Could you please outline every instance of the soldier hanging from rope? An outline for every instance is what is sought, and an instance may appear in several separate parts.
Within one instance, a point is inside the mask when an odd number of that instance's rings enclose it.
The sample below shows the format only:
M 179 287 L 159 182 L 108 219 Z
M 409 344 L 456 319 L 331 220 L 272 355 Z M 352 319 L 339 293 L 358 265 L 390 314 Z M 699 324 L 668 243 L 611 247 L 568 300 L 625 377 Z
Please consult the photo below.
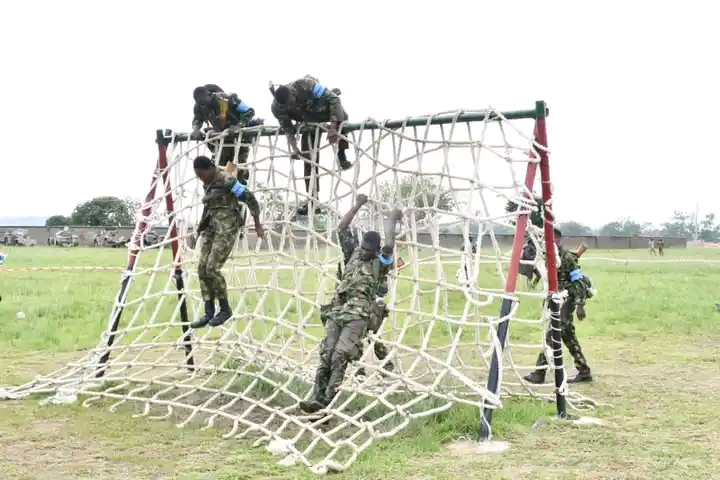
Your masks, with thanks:
M 336 395 L 339 388 L 343 381 L 348 364 L 359 359 L 362 351 L 362 342 L 368 330 L 377 331 L 384 314 L 377 315 L 377 305 L 376 300 L 380 286 L 385 279 L 393 264 L 396 224 L 402 217 L 402 212 L 396 209 L 391 214 L 386 227 L 386 244 L 381 248 L 381 235 L 375 231 L 366 232 L 359 246 L 350 229 L 350 224 L 359 210 L 368 200 L 365 195 L 359 195 L 353 208 L 343 217 L 338 228 L 339 241 L 345 257 L 349 259 L 331 305 L 321 311 L 321 318 L 325 325 L 325 337 L 321 343 L 320 364 L 316 372 L 314 395 L 311 401 L 300 402 L 300 409 L 307 413 L 314 413 L 327 407 Z M 378 322 L 377 326 L 371 323 Z
M 254 220 L 256 235 L 261 239 L 264 235 L 264 230 L 260 222 L 260 208 L 254 194 L 243 184 L 233 176 L 221 170 L 208 157 L 200 156 L 194 159 L 193 165 L 196 176 L 202 181 L 205 194 L 203 200 L 204 208 L 202 217 L 196 231 L 204 236 L 198 263 L 198 275 L 205 313 L 202 317 L 191 323 L 191 328 L 201 328 L 207 326 L 218 327 L 233 317 L 227 294 L 227 285 L 222 273 L 223 266 L 232 253 L 237 237 L 242 225 L 242 213 L 239 202 L 246 204 Z M 215 313 L 215 301 L 220 305 L 219 313 Z
M 389 291 L 387 280 L 387 276 L 383 276 L 377 290 L 376 303 L 373 307 L 370 314 L 370 329 L 375 334 L 377 334 L 385 318 L 389 315 L 390 311 L 384 300 Z M 343 270 L 347 268 L 352 258 L 353 253 L 360 243 L 354 232 L 340 236 L 341 247 L 343 254 L 343 262 L 338 262 L 337 275 L 338 281 L 342 283 L 343 275 Z M 387 358 L 389 351 L 386 345 L 381 340 L 376 340 L 373 348 L 376 358 L 381 362 Z M 332 303 L 321 307 L 321 318 L 325 323 L 327 314 L 332 308 Z M 394 369 L 394 363 L 389 360 L 383 364 L 382 369 L 387 372 L 392 372 Z M 356 372 L 356 376 L 366 376 L 365 368 L 361 367 Z
M 337 160 L 340 168 L 345 171 L 353 166 L 347 159 L 346 152 L 349 147 L 348 141 L 340 137 L 339 129 L 342 122 L 347 121 L 348 117 L 339 98 L 340 90 L 327 88 L 314 77 L 308 75 L 289 84 L 275 87 L 271 83 L 270 90 L 273 95 L 272 112 L 287 136 L 289 148 L 293 159 L 303 158 L 305 163 L 304 168 L 305 186 L 309 199 L 307 204 L 300 207 L 297 213 L 301 215 L 307 215 L 310 203 L 317 203 L 319 191 L 319 152 L 315 152 L 314 157 L 311 150 L 315 148 L 316 141 L 320 141 L 321 131 L 313 127 L 301 133 L 301 143 L 302 151 L 298 149 L 296 137 L 298 123 L 328 123 L 328 142 L 338 144 Z M 312 179 L 313 172 L 315 176 L 314 183 Z M 317 205 L 314 210 L 319 213 Z

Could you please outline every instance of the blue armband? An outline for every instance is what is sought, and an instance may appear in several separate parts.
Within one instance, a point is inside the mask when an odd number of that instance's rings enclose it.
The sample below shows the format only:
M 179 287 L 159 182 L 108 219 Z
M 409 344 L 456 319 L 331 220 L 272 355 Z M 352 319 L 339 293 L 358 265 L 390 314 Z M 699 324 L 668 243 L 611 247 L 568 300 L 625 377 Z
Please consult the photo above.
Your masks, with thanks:
M 236 180 L 232 187 L 230 191 L 236 196 L 236 198 L 240 199 L 247 189 L 247 187 L 238 181 Z
M 579 268 L 569 272 L 569 274 L 570 280 L 573 281 L 579 280 L 584 277 L 583 276 Z
M 248 105 L 241 101 L 237 106 L 236 109 L 236 111 L 240 113 L 244 113 L 248 111 L 250 108 Z
M 318 98 L 322 96 L 325 92 L 326 91 L 326 87 L 319 83 L 316 83 L 313 89 L 313 94 L 314 98 Z
M 392 256 L 389 257 L 383 254 L 384 253 L 379 253 L 378 256 L 379 259 L 382 264 L 386 265 L 390 265 L 393 263 L 393 259 Z

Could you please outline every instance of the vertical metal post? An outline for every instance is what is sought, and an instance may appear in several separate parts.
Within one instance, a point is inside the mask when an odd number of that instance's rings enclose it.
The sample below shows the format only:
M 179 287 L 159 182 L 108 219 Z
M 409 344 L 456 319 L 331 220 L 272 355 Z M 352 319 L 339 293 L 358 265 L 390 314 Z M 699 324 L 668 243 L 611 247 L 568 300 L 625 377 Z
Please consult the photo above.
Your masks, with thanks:
M 509 333 L 509 320 L 508 316 L 512 310 L 512 300 L 504 298 L 501 305 L 500 318 L 503 319 L 498 325 L 497 333 L 500 350 L 494 350 L 487 382 L 487 390 L 497 395 L 500 387 L 500 373 L 503 351 Z M 510 295 L 515 293 L 520 261 L 524 244 L 529 213 L 520 213 L 517 218 L 510 262 L 505 287 L 505 294 Z M 481 414 L 480 425 L 478 435 L 478 442 L 489 441 L 492 437 L 491 425 L 494 408 L 484 407 Z M 538 165 L 535 161 L 527 165 L 525 180 L 526 198 L 532 200 L 532 196 L 528 193 L 532 191 Z M 537 158 L 531 153 L 530 159 Z M 533 134 L 537 135 L 537 125 Z
M 540 145 L 539 149 L 541 185 L 544 208 L 544 232 L 546 248 L 546 262 L 548 274 L 548 296 L 547 300 L 551 315 L 550 326 L 553 355 L 557 413 L 558 418 L 565 418 L 567 414 L 566 401 L 562 387 L 564 380 L 564 372 L 560 316 L 560 305 L 555 302 L 553 297 L 558 293 L 559 287 L 557 275 L 557 261 L 555 249 L 554 218 L 552 211 L 552 187 L 550 178 L 549 157 L 547 149 L 548 145 L 545 113 L 546 107 L 544 102 L 536 102 L 536 108 L 538 115 L 536 122 L 536 142 Z

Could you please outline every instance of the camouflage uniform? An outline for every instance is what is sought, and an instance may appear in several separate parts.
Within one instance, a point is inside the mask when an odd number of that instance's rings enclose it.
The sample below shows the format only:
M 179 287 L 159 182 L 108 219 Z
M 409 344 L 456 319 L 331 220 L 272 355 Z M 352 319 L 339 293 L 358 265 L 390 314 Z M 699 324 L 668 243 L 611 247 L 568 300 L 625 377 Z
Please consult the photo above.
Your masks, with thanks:
M 351 259 L 353 254 L 359 243 L 358 239 L 352 230 L 347 233 L 339 236 L 339 241 L 344 255 L 343 264 L 347 266 Z M 389 290 L 387 280 L 387 275 L 383 276 L 377 289 L 376 302 L 376 308 L 381 302 L 384 307 L 383 298 L 388 294 Z M 373 348 L 376 358 L 381 361 L 385 360 L 390 352 L 387 347 L 382 341 L 376 340 Z M 376 309 L 372 324 L 372 328 L 376 334 L 389 311 L 387 310 L 380 314 Z M 385 371 L 392 371 L 395 365 L 391 362 L 387 362 L 384 366 Z M 340 265 L 338 265 L 338 280 L 342 282 L 342 271 Z M 357 370 L 357 375 L 365 375 L 364 367 Z M 362 356 L 362 347 L 359 355 Z
M 521 263 L 519 266 L 519 274 L 526 277 L 532 288 L 535 288 L 542 276 L 536 266 L 528 263 Z M 526 242 L 523 248 L 521 256 L 522 261 L 534 262 L 537 255 L 537 249 L 529 236 L 526 236 Z
M 325 87 L 314 77 L 308 75 L 287 85 L 290 91 L 296 99 L 296 103 L 292 109 L 273 100 L 271 108 L 273 114 L 277 119 L 284 132 L 288 134 L 296 134 L 296 129 L 293 122 L 303 122 L 316 123 L 335 122 L 340 123 L 348 120 L 348 116 L 343 107 L 339 96 L 332 90 Z M 316 196 L 319 191 L 319 179 L 318 156 L 313 160 L 310 155 L 311 148 L 315 148 L 316 140 L 320 140 L 314 131 L 301 134 L 301 154 L 306 159 L 304 173 L 307 192 L 313 191 Z M 346 140 L 340 139 L 338 143 L 338 157 L 345 160 L 345 151 L 349 146 Z M 313 170 L 315 171 L 315 180 L 314 191 L 309 187 Z
M 222 267 L 229 257 L 233 249 L 242 221 L 241 207 L 238 201 L 238 197 L 245 203 L 253 216 L 259 215 L 259 205 L 254 195 L 243 186 L 239 186 L 240 194 L 232 191 L 233 187 L 238 191 L 238 180 L 232 176 L 218 169 L 212 182 L 204 186 L 205 195 L 203 199 L 204 206 L 203 217 L 197 229 L 198 233 L 203 233 L 203 240 L 198 265 L 198 274 L 202 297 L 205 302 L 227 299 L 227 284 L 221 272 Z
M 259 122 L 252 120 L 256 112 L 242 101 L 236 94 L 212 91 L 213 103 L 207 107 L 196 103 L 194 109 L 194 116 L 192 124 L 193 130 L 200 130 L 205 123 L 210 124 L 213 130 L 219 133 L 230 127 L 246 127 Z M 224 137 L 222 152 L 218 154 L 219 140 L 217 145 L 209 142 L 208 147 L 216 156 L 216 162 L 220 167 L 233 162 L 235 149 L 234 143 L 238 141 L 238 135 L 234 134 Z M 249 156 L 249 147 L 245 144 L 250 143 L 250 139 L 243 137 L 238 152 L 238 165 L 245 165 Z M 246 184 L 249 174 L 247 169 L 238 169 L 238 180 Z
M 338 238 L 345 258 L 349 259 L 331 306 L 325 317 L 325 337 L 321 343 L 320 364 L 316 372 L 315 389 L 315 400 L 326 406 L 334 397 L 344 378 L 347 365 L 351 362 L 359 359 L 362 353 L 362 342 L 369 329 L 377 330 L 378 326 L 371 325 L 371 314 L 380 285 L 392 266 L 392 259 L 385 257 L 381 252 L 374 260 L 362 261 L 359 256 L 359 243 L 349 228 L 338 230 Z M 381 350 L 384 354 L 387 357 L 387 350 Z M 373 273 L 378 272 L 379 278 Z
M 573 316 L 577 306 L 584 305 L 591 294 L 587 283 L 583 280 L 577 255 L 561 246 L 558 248 L 560 264 L 557 274 L 558 275 L 559 291 L 567 290 L 568 295 L 560 311 L 561 338 L 573 358 L 578 374 L 577 379 L 584 377 L 590 378 L 590 369 L 584 356 L 578 339 L 576 335 Z M 534 383 L 542 383 L 546 371 L 539 369 L 525 378 Z M 545 353 L 541 352 L 537 358 L 536 367 L 546 367 L 548 363 Z M 552 346 L 551 329 L 547 330 L 546 343 Z M 541 380 L 538 382 L 534 382 L 533 379 Z

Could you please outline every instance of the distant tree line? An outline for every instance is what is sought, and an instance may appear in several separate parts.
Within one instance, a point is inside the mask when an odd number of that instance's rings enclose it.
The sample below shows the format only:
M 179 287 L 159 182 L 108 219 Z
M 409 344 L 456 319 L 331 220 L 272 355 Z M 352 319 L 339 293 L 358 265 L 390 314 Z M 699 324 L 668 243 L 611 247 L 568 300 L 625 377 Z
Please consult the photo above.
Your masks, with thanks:
M 690 240 L 696 238 L 708 242 L 720 242 L 720 225 L 716 221 L 715 213 L 707 213 L 702 219 L 698 219 L 694 213 L 675 211 L 670 219 L 658 226 L 648 222 L 639 222 L 627 217 L 623 217 L 615 221 L 607 223 L 598 229 L 594 229 L 588 225 L 575 221 L 558 222 L 557 226 L 565 235 L 572 236 L 617 236 L 682 237 Z M 535 201 L 541 208 L 531 213 L 531 220 L 534 225 L 541 227 L 543 223 L 542 215 L 542 198 L 535 197 Z M 510 213 L 517 211 L 518 205 L 513 202 L 507 202 L 506 211 Z
M 129 198 L 123 199 L 110 196 L 97 197 L 77 205 L 73 211 L 69 216 L 61 215 L 53 215 L 46 220 L 46 227 L 79 226 L 123 226 L 134 225 L 136 217 L 136 213 L 139 207 L 139 203 Z
M 709 242 L 720 242 L 720 227 L 713 212 L 708 214 L 698 221 L 694 213 L 675 211 L 670 219 L 658 226 L 624 217 L 595 229 L 579 221 L 564 221 L 557 224 L 564 234 L 570 236 L 618 236 L 683 237 L 689 239 L 697 238 Z M 97 197 L 77 205 L 69 216 L 53 215 L 46 220 L 46 227 L 58 227 L 70 225 L 81 226 L 125 226 L 134 224 L 139 204 L 131 198 Z M 422 177 L 408 175 L 400 178 L 396 184 L 382 183 L 377 191 L 378 200 L 390 204 L 400 202 L 405 205 L 413 205 L 427 208 L 433 206 L 440 211 L 462 210 L 464 206 L 456 204 L 450 189 L 442 188 L 434 177 Z M 261 188 L 257 195 L 268 211 L 268 215 L 274 219 L 284 213 L 284 200 L 276 191 L 271 195 L 264 195 Z M 539 227 L 543 225 L 542 210 L 542 199 L 536 196 L 535 201 L 540 208 L 530 214 L 531 223 Z M 416 221 L 422 229 L 439 212 L 417 211 Z M 462 233 L 464 228 L 461 224 L 440 227 L 440 233 Z M 493 230 L 499 234 L 513 234 L 514 228 L 494 225 Z M 469 228 L 471 235 L 477 235 L 483 226 L 474 221 Z M 508 201 L 505 209 L 509 214 L 517 211 L 518 203 Z

